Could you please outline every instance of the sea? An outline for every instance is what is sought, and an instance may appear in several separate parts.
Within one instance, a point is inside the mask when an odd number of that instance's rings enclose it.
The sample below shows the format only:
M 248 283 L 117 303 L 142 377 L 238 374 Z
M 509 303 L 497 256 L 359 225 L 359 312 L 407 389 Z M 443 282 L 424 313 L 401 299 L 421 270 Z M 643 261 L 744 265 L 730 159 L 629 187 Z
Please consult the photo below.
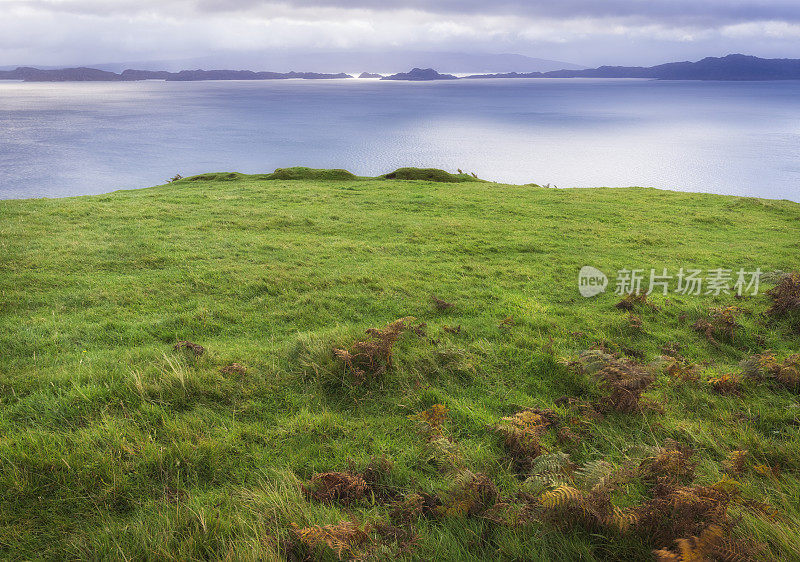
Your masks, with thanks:
M 159 185 L 177 174 L 185 176 L 208 172 L 266 173 L 280 167 L 344 168 L 358 175 L 375 176 L 407 165 L 473 173 L 487 180 L 518 184 L 535 183 L 554 187 L 635 186 L 800 201 L 800 81 L 762 82 L 665 81 L 626 79 L 465 79 L 454 81 L 414 82 L 351 79 L 258 81 L 45 83 L 0 81 L 0 198 L 67 197 Z

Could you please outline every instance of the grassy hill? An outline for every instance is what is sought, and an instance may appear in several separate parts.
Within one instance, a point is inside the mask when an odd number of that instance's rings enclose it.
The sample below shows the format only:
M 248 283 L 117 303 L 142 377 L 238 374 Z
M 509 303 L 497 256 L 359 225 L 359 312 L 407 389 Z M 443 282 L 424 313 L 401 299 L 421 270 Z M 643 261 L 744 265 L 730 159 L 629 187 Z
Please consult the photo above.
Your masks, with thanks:
M 757 559 L 799 559 L 800 401 L 794 388 L 739 362 L 771 349 L 777 363 L 800 350 L 797 317 L 768 315 L 769 296 L 654 295 L 621 311 L 613 293 L 616 270 L 662 268 L 797 270 L 800 253 L 800 205 L 788 202 L 630 188 L 561 190 L 457 180 L 371 179 L 293 170 L 264 176 L 208 174 L 148 189 L 55 200 L 0 200 L 0 558 L 239 559 L 334 559 L 352 556 L 455 560 L 642 560 L 679 538 L 703 535 L 693 548 L 731 546 Z M 612 277 L 607 292 L 591 299 L 577 294 L 578 269 L 592 264 Z M 173 346 L 184 339 L 204 347 L 203 355 Z

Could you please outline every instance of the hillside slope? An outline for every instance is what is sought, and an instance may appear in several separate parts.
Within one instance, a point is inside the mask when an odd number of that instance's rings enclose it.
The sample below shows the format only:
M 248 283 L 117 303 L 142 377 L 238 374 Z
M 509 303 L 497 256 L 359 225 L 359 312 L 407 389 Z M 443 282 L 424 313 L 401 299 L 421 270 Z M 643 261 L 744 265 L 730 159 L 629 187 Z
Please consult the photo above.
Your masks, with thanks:
M 800 251 L 800 204 L 635 188 L 560 190 L 486 183 L 337 178 L 328 181 L 214 174 L 147 189 L 68 199 L 0 201 L 0 558 L 255 559 L 366 557 L 459 560 L 495 559 L 640 560 L 715 523 L 745 552 L 762 559 L 800 559 L 798 394 L 782 386 L 743 375 L 738 362 L 770 348 L 780 361 L 798 350 L 799 336 L 792 318 L 766 316 L 768 296 L 658 295 L 620 311 L 612 277 L 622 268 L 797 270 Z M 600 381 L 576 359 L 593 345 L 600 359 L 654 376 L 633 408 L 616 408 L 613 383 Z M 729 517 L 696 506 L 675 521 L 652 517 L 677 486 L 714 485 L 715 503 L 724 495 Z M 578 295 L 577 273 L 588 264 L 612 276 L 609 291 L 591 299 Z M 730 334 L 711 332 L 712 340 L 691 327 L 716 307 L 728 310 L 737 324 Z M 359 360 L 358 339 L 392 345 L 391 365 L 378 353 L 372 367 Z M 610 491 L 610 470 L 617 469 L 613 515 L 598 497 Z M 742 380 L 731 389 L 711 381 L 731 372 Z M 203 355 L 172 347 L 184 339 L 204 347 Z M 736 450 L 748 450 L 740 465 L 724 468 Z M 364 333 L 410 315 L 414 319 L 380 332 Z

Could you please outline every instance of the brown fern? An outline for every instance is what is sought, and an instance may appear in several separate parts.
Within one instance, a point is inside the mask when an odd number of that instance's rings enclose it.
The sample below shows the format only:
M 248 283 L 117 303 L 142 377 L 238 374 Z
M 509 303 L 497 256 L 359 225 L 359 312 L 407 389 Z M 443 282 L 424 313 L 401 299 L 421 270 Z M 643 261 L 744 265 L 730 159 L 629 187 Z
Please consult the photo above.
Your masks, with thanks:
M 590 461 L 578 468 L 565 474 L 566 478 L 556 478 L 550 482 L 560 483 L 554 488 L 541 494 L 538 500 L 542 518 L 559 527 L 579 526 L 591 531 L 606 529 L 622 532 L 627 531 L 636 521 L 637 514 L 632 509 L 623 509 L 613 504 L 612 497 L 614 492 L 633 478 L 636 474 L 635 466 L 627 464 L 616 467 L 603 460 Z
M 699 536 L 708 525 L 719 525 L 724 528 L 730 525 L 728 510 L 734 499 L 734 494 L 724 486 L 710 486 L 678 487 L 667 486 L 658 490 L 655 497 L 636 508 L 637 516 L 636 530 L 657 545 L 665 545 L 684 537 Z
M 365 497 L 370 490 L 369 486 L 362 476 L 345 472 L 328 472 L 314 474 L 307 485 L 303 486 L 303 490 L 308 496 L 317 501 L 324 502 L 338 501 L 347 504 Z
M 698 366 L 682 358 L 669 357 L 670 358 L 666 365 L 666 372 L 668 376 L 674 379 L 686 382 L 695 382 L 699 380 L 699 370 Z
M 581 436 L 569 427 L 565 426 L 558 429 L 557 434 L 557 438 L 559 443 L 567 445 L 574 445 L 578 444 L 582 440 Z
M 525 472 L 529 469 L 533 460 L 541 454 L 543 449 L 539 440 L 540 436 L 553 424 L 557 422 L 557 414 L 552 410 L 527 409 L 519 412 L 512 416 L 502 418 L 500 422 L 495 428 L 503 437 L 503 444 L 509 456 L 519 471 Z
M 221 373 L 227 375 L 242 375 L 246 374 L 246 367 L 238 363 L 233 363 L 223 367 L 220 370 Z
M 727 459 L 723 463 L 723 468 L 728 472 L 735 475 L 741 474 L 745 469 L 748 450 L 734 450 L 729 455 Z
M 455 303 L 448 302 L 444 300 L 438 298 L 434 295 L 432 295 L 431 300 L 433 304 L 435 309 L 439 311 L 445 311 L 453 307 Z
M 388 324 L 382 329 L 371 328 L 365 331 L 370 338 L 354 342 L 349 349 L 341 348 L 334 348 L 333 353 L 344 364 L 346 369 L 350 372 L 355 382 L 362 383 L 366 381 L 368 375 L 373 378 L 381 375 L 392 366 L 393 346 L 405 330 L 409 328 L 414 320 L 414 317 L 405 317 Z
M 411 416 L 408 418 L 421 422 L 423 433 L 426 439 L 425 450 L 428 455 L 426 460 L 437 466 L 441 471 L 463 469 L 463 459 L 457 443 L 455 440 L 444 434 L 444 423 L 447 418 L 447 408 L 441 404 L 435 404 L 429 408 Z
M 379 484 L 383 483 L 387 476 L 391 472 L 394 463 L 390 459 L 384 455 L 371 457 L 363 469 L 356 471 L 351 460 L 349 461 L 351 473 L 358 473 L 364 480 L 368 484 L 372 487 Z
M 409 418 L 423 423 L 425 431 L 428 436 L 437 436 L 442 434 L 444 422 L 447 420 L 448 410 L 443 404 L 435 404 L 427 409 L 410 416 Z
M 487 475 L 480 473 L 473 473 L 467 469 L 456 476 L 453 486 L 439 509 L 442 515 L 449 516 L 470 516 L 482 513 L 495 505 L 499 496 L 498 488 Z
M 646 293 L 628 293 L 625 297 L 616 304 L 615 303 L 615 307 L 621 310 L 625 310 L 629 311 L 633 310 L 636 306 L 646 304 L 647 302 L 647 297 Z
M 415 519 L 423 514 L 425 505 L 424 497 L 418 493 L 411 493 L 391 504 L 389 514 L 390 520 L 400 523 L 408 523 Z
M 757 381 L 764 381 L 773 378 L 780 370 L 781 366 L 774 354 L 770 351 L 763 352 L 765 353 L 753 355 L 741 362 L 742 373 L 746 378 Z
M 644 481 L 654 485 L 658 485 L 660 489 L 671 487 L 690 482 L 694 477 L 695 463 L 692 459 L 693 453 L 692 449 L 673 440 L 667 439 L 663 447 L 657 449 L 654 455 L 644 459 L 639 467 L 639 471 Z
M 740 380 L 735 374 L 727 373 L 717 377 L 713 377 L 708 380 L 708 383 L 714 391 L 720 394 L 731 395 L 740 395 L 742 391 L 742 385 Z
M 708 341 L 714 344 L 718 343 L 714 336 L 714 326 L 709 320 L 701 318 L 692 325 L 692 329 L 704 335 Z
M 786 359 L 780 367 L 780 369 L 775 376 L 775 380 L 784 387 L 795 392 L 800 390 L 800 354 L 794 354 Z
M 673 342 L 668 342 L 661 346 L 661 351 L 663 355 L 669 356 L 677 359 L 681 359 L 681 347 L 679 343 Z
M 642 408 L 641 395 L 653 381 L 654 377 L 645 369 L 632 362 L 624 360 L 613 360 L 597 372 L 595 376 L 606 390 L 610 393 L 608 397 L 600 401 L 595 407 L 600 411 L 613 410 L 626 413 L 640 412 Z
M 349 474 L 359 476 L 367 485 L 369 490 L 368 492 L 373 499 L 381 503 L 389 503 L 397 500 L 402 495 L 395 485 L 391 485 L 390 476 L 393 466 L 393 462 L 387 457 L 383 455 L 379 455 L 371 458 L 364 467 L 358 470 L 352 460 L 348 460 L 349 468 Z
M 177 351 L 178 350 L 186 350 L 194 354 L 194 356 L 202 356 L 206 349 L 202 346 L 186 340 L 180 340 L 174 345 L 173 349 Z
M 578 526 L 591 530 L 597 530 L 605 528 L 614 528 L 619 531 L 626 530 L 632 523 L 634 519 L 633 514 L 612 505 L 610 491 L 601 486 L 587 490 L 583 490 L 571 485 L 563 484 L 545 493 L 538 499 L 543 511 L 543 519 L 559 527 L 567 527 Z
M 699 537 L 681 538 L 675 541 L 676 544 L 673 550 L 662 549 L 653 551 L 658 562 L 703 562 L 711 560 L 711 556 L 717 544 L 721 541 L 723 534 L 722 528 L 718 525 L 710 525 L 701 532 Z
M 780 317 L 796 311 L 800 309 L 800 272 L 792 272 L 792 273 L 784 275 L 774 287 L 765 293 L 771 298 L 772 304 L 766 312 L 771 316 Z
M 356 555 L 360 547 L 367 545 L 371 540 L 369 533 L 369 526 L 347 521 L 343 521 L 336 524 L 321 526 L 317 525 L 305 528 L 301 528 L 293 523 L 292 526 L 295 534 L 300 541 L 313 550 L 325 546 L 334 551 L 340 559 L 342 559 Z
M 716 345 L 719 344 L 718 339 L 732 342 L 736 331 L 741 327 L 738 322 L 737 317 L 740 311 L 737 307 L 725 307 L 723 308 L 711 308 L 707 317 L 699 319 L 691 326 L 694 330 L 703 334 L 709 342 Z
M 773 353 L 768 351 L 761 354 L 752 356 L 740 363 L 745 377 L 758 381 L 773 381 L 786 388 L 793 391 L 800 391 L 800 354 L 791 355 L 785 358 L 782 362 L 777 359 Z
M 576 362 L 571 363 L 572 367 L 594 376 L 608 395 L 593 405 L 594 409 L 601 413 L 615 411 L 629 413 L 642 411 L 644 405 L 640 396 L 655 379 L 648 369 L 629 359 L 620 358 L 618 354 L 610 352 L 605 346 L 595 347 L 583 352 Z
M 781 477 L 781 469 L 779 466 L 775 465 L 760 464 L 753 467 L 754 471 L 762 476 L 772 479 L 776 480 Z

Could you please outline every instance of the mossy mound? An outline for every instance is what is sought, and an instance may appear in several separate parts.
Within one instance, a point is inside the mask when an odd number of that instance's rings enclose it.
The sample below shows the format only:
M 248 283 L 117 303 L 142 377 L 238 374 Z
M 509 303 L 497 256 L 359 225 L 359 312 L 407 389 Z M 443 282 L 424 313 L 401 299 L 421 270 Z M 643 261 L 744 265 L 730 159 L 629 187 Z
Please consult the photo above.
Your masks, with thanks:
M 278 168 L 271 174 L 267 174 L 260 176 L 264 179 L 299 180 L 350 180 L 357 179 L 357 176 L 346 170 L 342 169 L 316 169 L 305 167 L 292 167 L 288 168 Z
M 305 167 L 290 167 L 288 168 L 277 168 L 273 173 L 248 175 L 234 172 L 226 172 L 208 173 L 182 178 L 187 181 L 230 181 L 242 179 L 271 180 L 355 180 L 359 177 L 344 169 L 317 169 Z M 452 174 L 443 170 L 434 168 L 426 168 L 404 167 L 379 177 L 379 179 L 420 180 L 426 181 L 455 183 L 460 182 L 481 182 L 485 181 L 466 173 Z
M 452 174 L 440 169 L 432 168 L 403 167 L 381 177 L 388 179 L 413 180 L 419 180 L 439 182 L 448 182 L 483 181 L 466 174 Z
M 231 181 L 248 177 L 244 174 L 233 172 L 219 172 L 217 173 L 207 173 L 184 178 L 183 179 L 187 181 Z

